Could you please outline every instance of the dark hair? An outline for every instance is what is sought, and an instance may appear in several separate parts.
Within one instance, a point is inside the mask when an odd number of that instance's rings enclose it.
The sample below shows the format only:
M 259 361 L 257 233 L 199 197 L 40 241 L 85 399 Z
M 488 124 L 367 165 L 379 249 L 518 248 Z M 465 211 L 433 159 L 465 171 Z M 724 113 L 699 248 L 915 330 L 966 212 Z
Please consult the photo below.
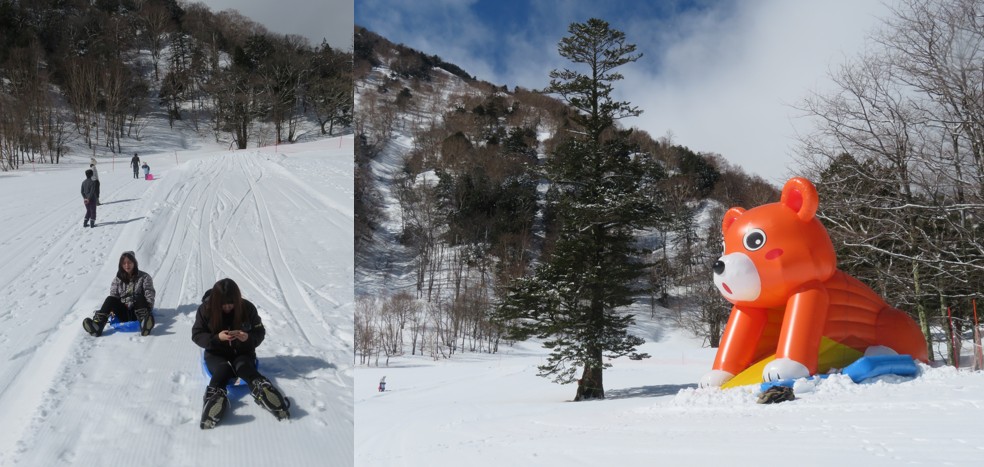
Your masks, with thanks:
M 125 251 L 121 256 L 119 260 L 117 278 L 124 282 L 129 282 L 135 279 L 139 273 L 138 263 L 136 259 L 133 251 Z M 128 259 L 134 264 L 132 274 L 127 274 L 123 267 L 123 259 Z
M 212 332 L 216 333 L 222 330 L 223 324 L 223 315 L 222 304 L 232 304 L 234 307 L 233 312 L 233 329 L 241 329 L 243 321 L 243 308 L 241 292 L 237 284 L 232 280 L 227 277 L 216 282 L 209 295 L 206 308 L 209 314 L 209 326 Z
M 85 174 L 87 178 L 91 178 L 93 174 L 93 172 L 91 169 L 87 169 L 85 172 Z

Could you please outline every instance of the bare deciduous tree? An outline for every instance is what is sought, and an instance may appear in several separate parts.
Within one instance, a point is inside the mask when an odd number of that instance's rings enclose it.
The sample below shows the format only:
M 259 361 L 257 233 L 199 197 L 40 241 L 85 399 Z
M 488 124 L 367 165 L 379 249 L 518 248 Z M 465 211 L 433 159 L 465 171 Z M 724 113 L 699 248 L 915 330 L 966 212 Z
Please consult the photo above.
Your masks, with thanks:
M 885 28 L 874 37 L 875 48 L 833 72 L 835 91 L 808 97 L 801 108 L 818 122 L 817 130 L 802 138 L 802 157 L 820 183 L 821 213 L 839 250 L 842 266 L 865 278 L 891 302 L 914 308 L 928 340 L 931 322 L 943 323 L 927 311 L 932 308 L 945 309 L 942 303 L 966 302 L 981 292 L 974 287 L 984 276 L 984 244 L 973 220 L 984 212 L 984 73 L 984 27 L 979 0 L 904 0 L 894 8 Z

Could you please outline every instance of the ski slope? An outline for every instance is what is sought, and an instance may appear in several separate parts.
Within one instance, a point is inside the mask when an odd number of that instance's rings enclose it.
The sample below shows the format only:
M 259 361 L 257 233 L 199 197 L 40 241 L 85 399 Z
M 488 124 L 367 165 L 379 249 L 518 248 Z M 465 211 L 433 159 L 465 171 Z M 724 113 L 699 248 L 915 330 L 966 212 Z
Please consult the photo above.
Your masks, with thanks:
M 133 179 L 127 159 L 100 158 L 101 201 L 96 228 L 82 228 L 84 210 L 79 191 L 87 161 L 0 175 L 0 285 L 0 421 L 0 466 L 116 465 L 169 466 L 257 465 L 340 466 L 353 464 L 353 230 L 352 141 L 351 136 L 286 146 L 232 151 L 217 148 L 144 155 L 157 180 Z M 258 351 L 260 370 L 292 400 L 291 421 L 279 422 L 248 396 L 233 399 L 232 410 L 215 430 L 198 429 L 205 381 L 200 365 L 200 350 L 191 340 L 191 328 L 201 295 L 224 276 L 237 281 L 245 298 L 256 304 L 268 333 Z M 141 269 L 152 275 L 158 295 L 154 312 L 157 324 L 150 336 L 109 331 L 95 339 L 82 330 L 81 321 L 99 307 L 108 292 L 121 252 L 133 249 Z
M 757 388 L 697 389 L 696 382 L 711 366 L 716 349 L 702 347 L 702 342 L 675 328 L 668 320 L 651 320 L 642 309 L 634 332 L 648 340 L 639 350 L 653 356 L 642 361 L 619 358 L 604 374 L 607 399 L 573 403 L 574 385 L 558 385 L 536 375 L 536 366 L 546 363 L 547 351 L 532 341 L 501 347 L 497 355 L 464 353 L 447 360 L 408 356 L 391 359 L 389 367 L 358 367 L 355 380 L 356 425 L 356 464 L 361 467 L 442 466 L 496 467 L 501 466 L 759 466 L 763 465 L 824 466 L 977 466 L 984 457 L 981 429 L 984 424 L 984 372 L 920 365 L 920 375 L 912 379 L 888 374 L 856 385 L 845 375 L 834 375 L 816 385 L 797 384 L 795 400 L 771 405 L 756 404 Z M 386 392 L 377 392 L 378 381 L 386 376 Z

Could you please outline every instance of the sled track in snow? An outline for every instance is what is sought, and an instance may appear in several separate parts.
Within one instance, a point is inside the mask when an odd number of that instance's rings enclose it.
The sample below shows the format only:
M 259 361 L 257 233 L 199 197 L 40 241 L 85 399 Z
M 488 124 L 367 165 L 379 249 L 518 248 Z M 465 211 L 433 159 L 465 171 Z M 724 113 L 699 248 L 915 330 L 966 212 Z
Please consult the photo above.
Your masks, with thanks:
M 19 435 L 2 438 L 8 442 L 17 439 L 16 447 L 0 443 L 0 464 L 4 464 L 7 453 L 23 453 L 28 439 L 59 404 L 58 394 L 71 384 L 73 370 L 88 361 L 93 342 L 79 341 L 81 329 L 78 324 L 82 317 L 89 315 L 99 305 L 89 292 L 104 295 L 109 283 L 100 283 L 96 277 L 105 267 L 106 259 L 116 244 L 112 226 L 125 224 L 134 218 L 135 208 L 101 208 L 98 216 L 99 226 L 94 229 L 83 227 L 76 221 L 82 214 L 77 196 L 72 201 L 64 203 L 8 238 L 13 241 L 35 229 L 42 231 L 42 241 L 31 248 L 40 252 L 31 256 L 24 255 L 23 246 L 4 248 L 4 258 L 10 267 L 6 273 L 14 277 L 2 277 L 5 283 L 33 289 L 30 303 L 20 303 L 16 300 L 8 300 L 7 312 L 1 319 L 8 322 L 0 349 L 8 351 L 9 356 L 0 375 L 0 405 L 15 408 L 7 419 L 11 427 L 19 427 Z M 113 191 L 104 201 L 134 192 L 133 185 L 122 185 Z M 21 288 L 12 286 L 6 289 L 9 297 Z
M 303 293 L 299 293 L 300 299 L 296 297 L 294 293 L 287 293 L 296 291 L 297 280 L 292 274 L 280 245 L 275 226 L 275 222 L 262 194 L 256 190 L 255 185 L 262 177 L 262 172 L 255 180 L 249 179 L 250 188 L 257 210 L 257 214 L 261 220 L 267 222 L 261 222 L 263 237 L 263 241 L 266 251 L 266 255 L 272 266 L 273 278 L 282 294 L 287 307 L 286 313 L 293 321 L 293 330 L 305 338 L 305 344 L 309 345 L 313 342 L 306 326 L 299 321 L 294 311 L 302 305 L 313 314 L 317 308 L 305 298 Z
M 100 209 L 100 228 L 82 229 L 75 187 L 70 190 L 73 202 L 47 203 L 43 218 L 25 208 L 16 232 L 7 231 L 1 257 L 14 262 L 0 277 L 20 283 L 5 285 L 0 294 L 10 305 L 0 312 L 0 351 L 8 356 L 0 361 L 0 413 L 9 426 L 0 436 L 0 465 L 188 465 L 188 459 L 239 464 L 252 461 L 308 465 L 313 457 L 343 466 L 352 455 L 352 369 L 347 365 L 352 346 L 351 250 L 351 212 L 338 208 L 352 194 L 340 189 L 341 195 L 304 181 L 317 181 L 321 167 L 331 167 L 340 175 L 347 167 L 337 159 L 334 166 L 310 158 L 289 159 L 294 167 L 285 167 L 276 156 L 238 152 L 208 155 L 165 171 L 153 182 L 131 179 L 102 182 L 104 186 L 118 186 L 106 200 L 127 199 Z M 205 382 L 199 366 L 200 351 L 190 340 L 190 331 L 201 294 L 220 277 L 232 277 L 259 308 L 269 335 L 259 351 L 263 371 L 295 402 L 291 421 L 278 422 L 246 396 L 236 399 L 222 427 L 205 433 L 197 428 Z M 141 269 L 153 275 L 157 293 L 157 326 L 150 336 L 109 331 L 97 339 L 84 334 L 79 322 L 102 303 L 123 250 L 135 250 Z M 351 174 L 329 180 L 343 189 Z M 127 448 L 120 436 L 142 445 L 140 450 Z M 34 242 L 27 246 L 20 237 L 34 236 Z
M 220 175 L 217 171 L 205 172 L 199 170 L 199 173 L 209 173 L 208 177 L 194 177 L 186 182 L 174 185 L 164 200 L 170 209 L 169 220 L 166 224 L 169 229 L 166 234 L 152 235 L 158 243 L 154 257 L 163 263 L 158 269 L 158 277 L 166 278 L 174 277 L 176 269 L 181 271 L 180 291 L 190 287 L 203 288 L 207 280 L 203 277 L 194 277 L 199 274 L 206 277 L 213 276 L 215 267 L 210 243 L 202 244 L 200 225 L 206 225 L 209 221 L 206 217 L 211 199 L 207 195 L 216 184 Z M 195 247 L 194 251 L 180 251 L 190 243 Z M 173 176 L 180 176 L 180 172 L 176 170 Z M 203 161 L 195 165 L 205 165 Z M 185 264 L 178 265 L 179 261 Z

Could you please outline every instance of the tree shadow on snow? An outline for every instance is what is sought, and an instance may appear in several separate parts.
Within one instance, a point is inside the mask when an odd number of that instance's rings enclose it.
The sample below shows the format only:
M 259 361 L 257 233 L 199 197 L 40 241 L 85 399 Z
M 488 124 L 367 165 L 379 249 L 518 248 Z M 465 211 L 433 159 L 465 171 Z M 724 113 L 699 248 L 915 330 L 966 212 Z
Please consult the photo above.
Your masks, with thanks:
M 108 202 L 100 203 L 100 206 L 110 205 L 112 204 L 123 203 L 138 200 L 136 199 L 125 199 L 121 200 L 117 200 Z
M 605 399 L 623 399 L 647 397 L 659 397 L 673 395 L 677 394 L 680 390 L 687 389 L 697 388 L 697 384 L 687 384 L 683 385 L 670 385 L 646 386 L 631 388 L 609 390 L 605 392 Z
M 144 219 L 146 217 L 142 216 L 140 217 L 139 217 L 127 220 L 108 222 L 102 222 L 97 224 L 97 227 L 101 227 L 110 225 L 114 225 L 125 224 Z

